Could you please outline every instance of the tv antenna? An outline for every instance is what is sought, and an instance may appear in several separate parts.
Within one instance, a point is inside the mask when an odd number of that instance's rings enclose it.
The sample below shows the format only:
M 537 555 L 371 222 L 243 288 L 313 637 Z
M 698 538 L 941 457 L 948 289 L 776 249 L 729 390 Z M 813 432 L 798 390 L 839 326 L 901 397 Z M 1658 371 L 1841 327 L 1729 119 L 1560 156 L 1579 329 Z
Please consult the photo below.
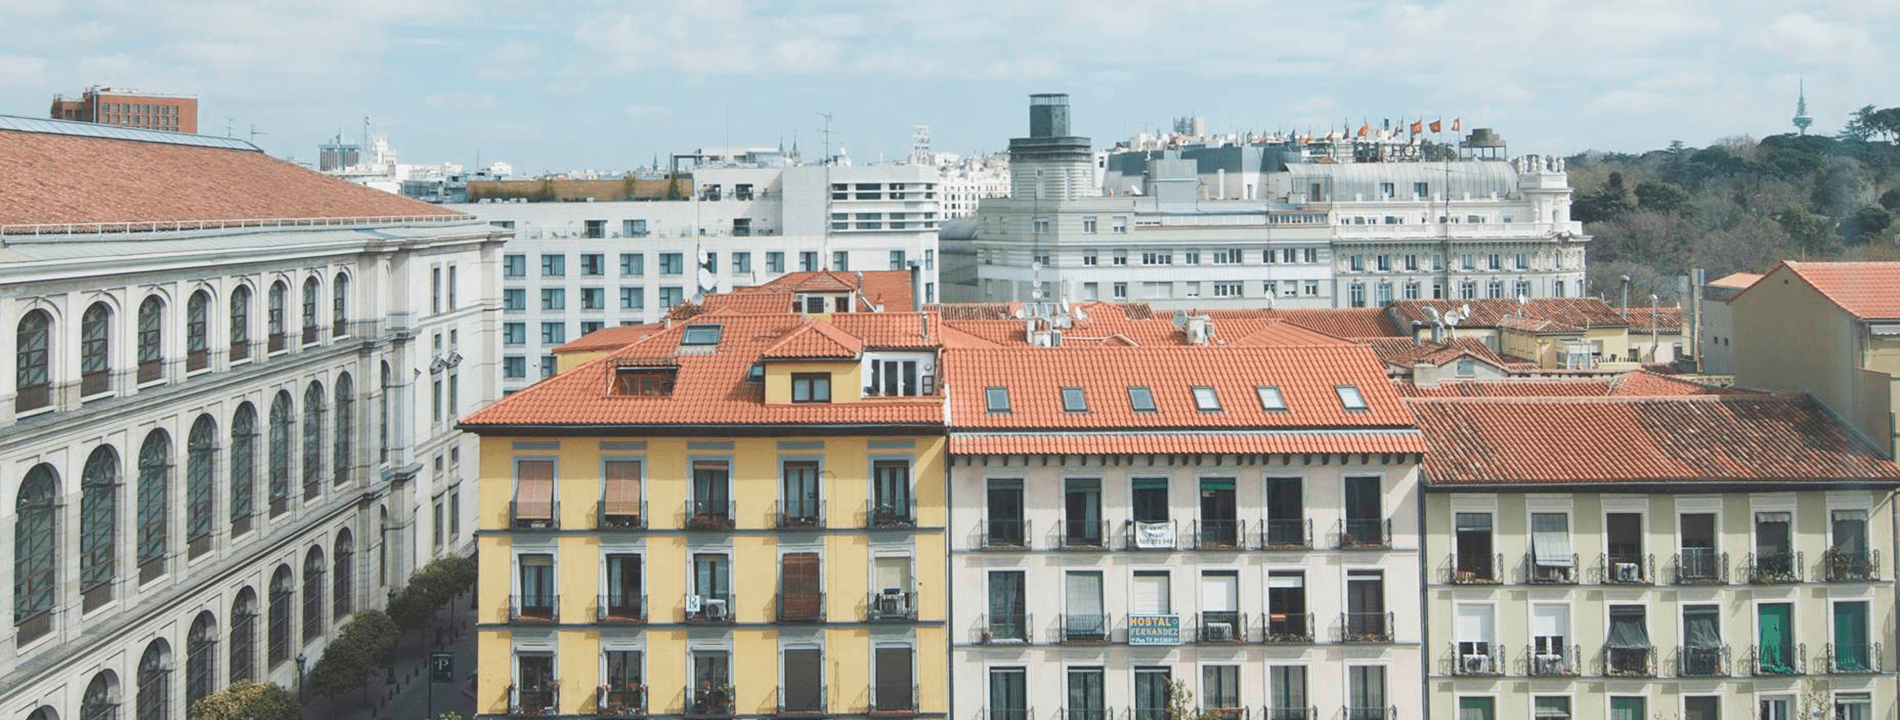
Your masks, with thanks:
M 255 144 L 255 139 L 261 135 L 267 135 L 267 132 L 261 131 L 257 128 L 256 124 L 253 123 L 249 125 L 249 141 L 253 144 Z
M 823 136 L 823 154 L 821 157 L 821 163 L 828 165 L 831 161 L 830 148 L 832 132 L 831 126 L 831 122 L 834 117 L 832 113 L 822 112 L 817 112 L 824 122 L 822 127 L 818 130 Z

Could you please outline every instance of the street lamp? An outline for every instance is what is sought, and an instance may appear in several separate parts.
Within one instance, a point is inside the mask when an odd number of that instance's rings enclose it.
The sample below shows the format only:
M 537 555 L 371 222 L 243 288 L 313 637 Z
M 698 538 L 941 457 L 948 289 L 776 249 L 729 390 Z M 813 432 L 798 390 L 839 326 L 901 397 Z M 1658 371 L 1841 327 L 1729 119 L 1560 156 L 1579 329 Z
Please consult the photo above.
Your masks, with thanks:
M 295 657 L 295 661 L 298 673 L 298 694 L 300 706 L 304 701 L 305 696 L 304 687 L 304 680 L 305 668 L 307 661 L 307 656 L 301 652 Z

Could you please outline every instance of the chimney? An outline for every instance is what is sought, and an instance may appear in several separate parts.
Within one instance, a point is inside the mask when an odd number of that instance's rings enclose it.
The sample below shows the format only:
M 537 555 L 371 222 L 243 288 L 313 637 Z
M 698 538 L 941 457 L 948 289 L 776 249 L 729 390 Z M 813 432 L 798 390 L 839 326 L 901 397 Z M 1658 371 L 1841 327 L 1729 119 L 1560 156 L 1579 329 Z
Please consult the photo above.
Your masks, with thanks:
M 909 279 L 913 303 L 912 308 L 914 313 L 923 311 L 924 300 L 921 279 L 921 272 L 919 263 L 913 260 L 908 263 Z
M 1419 333 L 1425 323 L 1415 320 L 1411 322 L 1411 336 L 1415 347 L 1421 345 L 1422 343 Z
M 1187 340 L 1192 345 L 1204 345 L 1208 344 L 1213 335 L 1213 327 L 1211 318 L 1204 315 L 1188 315 L 1184 327 Z

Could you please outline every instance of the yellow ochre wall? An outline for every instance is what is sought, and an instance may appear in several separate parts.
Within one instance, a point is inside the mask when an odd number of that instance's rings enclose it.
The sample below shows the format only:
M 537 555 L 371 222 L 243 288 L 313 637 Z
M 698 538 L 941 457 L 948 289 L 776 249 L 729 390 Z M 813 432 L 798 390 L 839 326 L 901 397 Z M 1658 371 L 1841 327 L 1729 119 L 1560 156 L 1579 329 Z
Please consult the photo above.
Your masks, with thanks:
M 867 713 L 871 702 L 873 638 L 911 637 L 920 714 L 944 713 L 947 693 L 944 444 L 942 436 L 749 438 L 589 437 L 558 438 L 486 436 L 482 442 L 478 513 L 480 574 L 477 709 L 480 714 L 506 713 L 517 633 L 555 637 L 560 713 L 592 713 L 600 680 L 602 627 L 626 637 L 625 625 L 595 625 L 595 606 L 601 593 L 602 533 L 595 531 L 603 457 L 643 460 L 647 531 L 613 533 L 617 546 L 631 541 L 640 544 L 649 623 L 641 631 L 649 713 L 684 713 L 690 669 L 684 610 L 693 547 L 717 544 L 731 548 L 735 624 L 691 627 L 695 641 L 729 632 L 737 714 L 776 712 L 780 629 L 807 638 L 820 631 L 824 639 L 824 682 L 831 713 Z M 820 459 L 826 529 L 821 531 L 825 624 L 775 625 L 781 533 L 773 531 L 782 458 Z M 517 546 L 554 547 L 560 621 L 552 626 L 510 626 L 507 621 Z M 731 458 L 736 530 L 728 532 L 682 531 L 692 459 Z M 903 547 L 911 556 L 918 607 L 917 623 L 865 623 L 875 546 L 880 553 Z M 917 530 L 864 530 L 873 458 L 910 456 Z M 508 530 L 516 459 L 555 459 L 558 530 Z M 851 365 L 851 383 L 834 382 L 834 393 L 856 387 L 856 365 Z M 910 448 L 887 447 L 908 440 Z
M 791 376 L 795 373 L 831 373 L 831 402 L 856 402 L 862 400 L 863 389 L 860 364 L 854 362 L 776 362 L 766 364 L 764 386 L 766 403 L 792 403 Z

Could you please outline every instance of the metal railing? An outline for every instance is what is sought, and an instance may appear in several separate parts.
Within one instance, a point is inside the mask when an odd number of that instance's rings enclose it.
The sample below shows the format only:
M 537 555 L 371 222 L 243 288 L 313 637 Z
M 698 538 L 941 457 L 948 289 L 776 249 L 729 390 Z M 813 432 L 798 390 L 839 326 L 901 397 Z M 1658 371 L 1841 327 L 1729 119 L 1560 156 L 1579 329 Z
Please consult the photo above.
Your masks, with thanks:
M 216 229 L 285 227 L 342 227 L 426 223 L 456 223 L 470 220 L 470 216 L 459 214 L 411 216 L 372 216 L 341 218 L 273 218 L 140 221 L 57 223 L 17 223 L 0 225 L 0 235 L 54 235 L 131 233 L 135 232 L 196 231 Z
M 1525 584 L 1544 585 L 1572 585 L 1578 583 L 1578 555 L 1572 552 L 1569 557 L 1570 562 L 1568 566 L 1543 564 L 1537 561 L 1534 552 L 1526 552 L 1523 561 Z
M 1453 553 L 1448 557 L 1447 574 L 1448 584 L 1467 585 L 1485 585 L 1502 583 L 1502 553 L 1484 554 L 1467 554 Z
M 779 685 L 777 693 L 777 714 L 782 716 L 817 715 L 825 714 L 828 710 L 828 687 L 820 682 L 817 688 L 817 693 L 810 703 L 789 703 L 785 700 L 788 694 L 784 685 Z
M 1774 553 L 1752 553 L 1748 555 L 1747 563 L 1748 581 L 1752 584 L 1784 584 L 1799 583 L 1803 581 L 1803 553 L 1798 551 Z
M 1113 720 L 1116 713 L 1112 708 L 1095 708 L 1083 707 L 1081 708 L 1062 708 L 1057 711 L 1057 720 Z
M 558 687 L 530 689 L 520 688 L 512 684 L 508 686 L 509 706 L 509 714 L 517 716 L 532 716 L 555 715 L 558 710 Z
M 1312 706 L 1296 708 L 1279 708 L 1268 706 L 1263 709 L 1263 720 L 1319 720 L 1316 706 Z
M 891 592 L 874 592 L 868 593 L 867 616 L 868 621 L 893 621 L 914 620 L 917 616 L 915 591 Z
M 624 686 L 604 685 L 597 687 L 596 706 L 596 717 L 618 719 L 643 717 L 647 714 L 645 685 L 636 685 Z
M 1067 550 L 1105 550 L 1109 549 L 1109 521 L 1101 521 L 1093 523 L 1071 523 L 1065 520 L 1056 521 L 1056 535 L 1059 542 L 1058 549 Z
M 917 714 L 919 708 L 920 684 L 914 683 L 907 700 L 903 702 L 889 702 L 879 694 L 874 692 L 871 710 L 872 714 L 887 715 Z
M 817 604 L 811 612 L 794 612 L 787 609 L 787 594 L 781 589 L 776 598 L 776 619 L 782 623 L 799 623 L 822 622 L 826 619 L 826 594 L 822 591 L 817 593 Z
M 1823 564 L 1824 576 L 1827 582 L 1862 582 L 1879 580 L 1880 557 L 1879 550 L 1865 551 L 1847 551 L 1831 548 L 1823 553 Z
M 1105 643 L 1110 640 L 1111 617 L 1104 614 L 1064 614 L 1059 617 L 1061 624 L 1061 642 L 1066 643 L 1094 644 Z
M 1748 666 L 1750 674 L 1758 676 L 1783 676 L 1807 674 L 1805 661 L 1806 657 L 1805 644 L 1780 644 L 1754 645 L 1749 649 Z
M 1604 553 L 1599 555 L 1597 570 L 1602 584 L 1609 585 L 1654 585 L 1655 563 L 1653 554 Z
M 520 501 L 511 499 L 509 506 L 510 528 L 517 530 L 554 530 L 559 528 L 559 519 L 560 509 L 558 501 L 552 502 L 550 506 L 549 518 L 523 518 L 520 513 Z
M 705 689 L 696 690 L 689 688 L 686 693 L 688 700 L 685 715 L 692 717 L 729 717 L 734 715 L 734 699 L 727 690 Z
M 1016 613 L 1012 614 L 993 614 L 984 616 L 982 640 L 985 644 L 1002 642 L 1009 643 L 1027 643 L 1031 641 L 1031 626 L 1033 615 L 1026 613 Z
M 867 528 L 908 528 L 917 526 L 914 501 L 908 500 L 901 504 L 867 501 L 865 507 L 865 522 Z
M 697 610 L 692 610 L 690 603 L 684 611 L 683 622 L 689 624 L 731 624 L 735 622 L 736 606 L 733 592 L 716 594 L 688 594 L 689 602 L 691 597 L 697 596 L 699 601 Z
M 1246 536 L 1245 520 L 1195 520 L 1194 542 L 1197 549 L 1212 550 L 1244 549 L 1244 540 Z
M 1378 707 L 1356 707 L 1344 706 L 1341 713 L 1345 720 L 1397 720 L 1396 706 Z
M 637 514 L 629 515 L 622 513 L 609 513 L 606 508 L 606 501 L 597 501 L 597 529 L 605 531 L 643 531 L 647 529 L 647 502 L 643 500 L 639 502 Z
M 1166 542 L 1144 547 L 1140 538 L 1138 525 L 1143 524 L 1139 521 L 1131 519 L 1124 521 L 1124 532 L 1123 549 L 1134 551 L 1170 551 L 1179 549 L 1180 543 L 1178 524 L 1172 521 L 1163 521 L 1168 526 Z M 1152 525 L 1156 525 L 1164 523 L 1145 523 Z
M 1349 518 L 1341 521 L 1338 543 L 1340 549 L 1386 549 L 1392 546 L 1391 519 L 1353 519 Z
M 1656 652 L 1653 646 L 1635 647 L 1614 647 L 1607 644 L 1601 649 L 1602 675 L 1613 677 L 1655 677 Z
M 1825 649 L 1825 665 L 1829 674 L 1878 674 L 1883 672 L 1884 666 L 1881 642 L 1848 644 L 1828 643 Z
M 1234 611 L 1205 611 L 1197 613 L 1195 642 L 1215 644 L 1231 643 L 1235 644 L 1245 642 L 1248 636 L 1247 616 L 1243 613 Z
M 1206 718 L 1218 718 L 1222 720 L 1251 720 L 1251 708 L 1220 705 L 1219 706 L 1205 707 L 1201 708 L 1201 717 Z
M 598 596 L 596 619 L 602 622 L 645 622 L 647 618 L 647 608 L 646 595 L 642 593 L 637 596 L 617 597 L 612 594 L 602 594 Z
M 692 501 L 686 501 L 682 508 L 682 529 L 690 531 L 723 531 L 732 530 L 735 526 L 735 505 L 730 500 L 724 503 Z
M 1582 673 L 1581 650 L 1580 644 L 1567 647 L 1548 648 L 1543 652 L 1538 652 L 1532 647 L 1525 647 L 1525 675 L 1531 677 L 1572 677 Z
M 992 519 L 982 521 L 979 531 L 979 548 L 987 550 L 1021 550 L 1030 548 L 1029 538 L 1032 531 L 1032 522 L 1027 519 Z
M 1454 642 L 1451 646 L 1451 674 L 1455 676 L 1484 677 L 1500 676 L 1504 674 L 1506 658 L 1501 645 L 1497 643 L 1483 643 L 1484 647 L 1460 648 L 1460 643 Z
M 1263 617 L 1263 631 L 1262 642 L 1269 644 L 1303 644 L 1314 643 L 1313 613 L 1269 613 Z
M 1259 546 L 1263 549 L 1304 549 L 1312 547 L 1312 525 L 1310 519 L 1273 519 L 1269 518 L 1261 522 L 1261 528 Z
M 983 708 L 982 713 L 984 720 L 1033 720 L 1033 711 L 1028 708 Z
M 1676 676 L 1681 677 L 1724 677 L 1729 675 L 1730 661 L 1730 648 L 1726 645 L 1718 646 L 1679 646 L 1676 650 Z
M 1672 557 L 1672 563 L 1675 567 L 1674 582 L 1678 585 L 1728 585 L 1728 554 L 1708 548 L 1686 548 Z
M 826 502 L 820 499 L 815 506 L 810 503 L 801 503 L 798 508 L 788 510 L 783 502 L 776 502 L 774 510 L 775 527 L 779 529 L 820 529 L 826 527 Z
M 518 595 L 509 595 L 508 621 L 512 623 L 525 622 L 559 622 L 560 597 L 556 593 L 529 597 Z
M 1341 643 L 1392 643 L 1394 626 L 1392 612 L 1347 612 L 1339 614 L 1342 632 Z

